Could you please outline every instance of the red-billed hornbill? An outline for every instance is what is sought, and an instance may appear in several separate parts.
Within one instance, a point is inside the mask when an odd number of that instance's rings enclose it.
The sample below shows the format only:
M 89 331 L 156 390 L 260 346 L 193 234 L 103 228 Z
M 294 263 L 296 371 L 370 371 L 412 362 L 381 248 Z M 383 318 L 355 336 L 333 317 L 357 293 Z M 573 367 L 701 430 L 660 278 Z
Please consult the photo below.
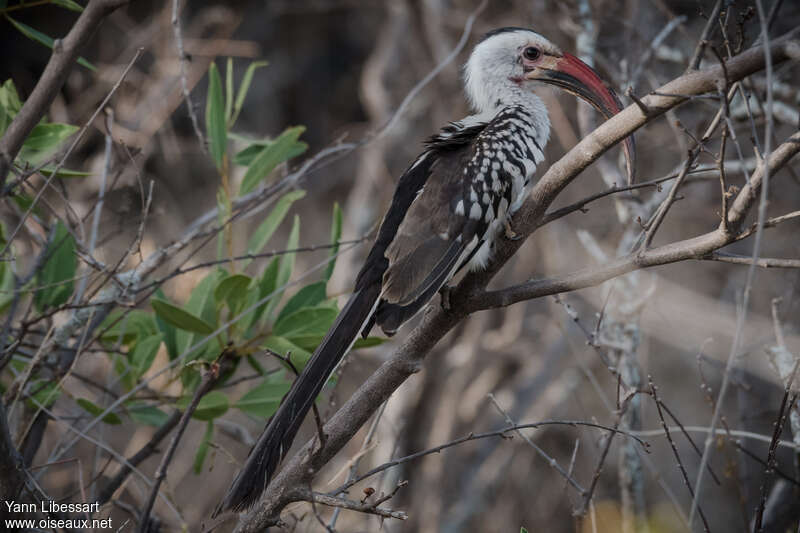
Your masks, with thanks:
M 463 266 L 476 271 L 487 265 L 495 240 L 502 235 L 510 217 L 526 198 L 536 168 L 544 159 L 543 151 L 551 132 L 547 108 L 533 90 L 542 83 L 555 85 L 588 101 L 608 118 L 621 109 L 619 100 L 590 67 L 527 28 L 500 28 L 485 35 L 473 51 L 465 67 L 465 91 L 476 113 L 449 125 L 427 141 L 426 148 L 401 177 L 374 244 L 356 280 L 352 296 L 267 425 L 221 505 L 221 509 L 244 510 L 256 502 L 269 483 L 321 389 L 361 331 L 366 335 L 375 323 L 390 336 L 425 305 Z M 624 142 L 629 180 L 633 170 L 633 139 L 629 136 Z

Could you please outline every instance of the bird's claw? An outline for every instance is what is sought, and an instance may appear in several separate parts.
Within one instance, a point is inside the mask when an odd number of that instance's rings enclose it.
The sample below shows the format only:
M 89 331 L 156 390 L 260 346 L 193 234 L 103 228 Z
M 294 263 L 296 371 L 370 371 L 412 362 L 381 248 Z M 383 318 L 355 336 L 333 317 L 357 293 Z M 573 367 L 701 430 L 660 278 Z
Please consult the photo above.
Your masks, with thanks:
M 518 234 L 512 229 L 510 221 L 506 221 L 504 225 L 505 231 L 505 237 L 512 241 L 516 241 L 521 239 L 523 236 Z
M 439 292 L 440 292 L 441 301 L 440 303 L 443 310 L 448 311 L 451 309 L 450 300 L 451 287 L 448 285 L 443 285 Z

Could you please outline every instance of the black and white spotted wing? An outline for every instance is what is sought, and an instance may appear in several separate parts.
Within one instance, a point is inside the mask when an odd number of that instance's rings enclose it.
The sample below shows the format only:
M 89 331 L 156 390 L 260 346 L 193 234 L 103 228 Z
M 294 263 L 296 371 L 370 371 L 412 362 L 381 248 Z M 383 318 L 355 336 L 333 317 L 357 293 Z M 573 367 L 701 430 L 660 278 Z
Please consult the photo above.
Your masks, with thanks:
M 465 127 L 455 123 L 430 140 L 426 151 L 407 172 L 404 178 L 419 173 L 427 174 L 424 179 L 415 178 L 419 185 L 400 222 L 396 224 L 391 241 L 382 247 L 380 259 L 385 260 L 382 281 L 381 299 L 376 311 L 375 321 L 388 334 L 394 333 L 400 325 L 421 309 L 460 268 L 471 262 L 483 267 L 488 258 L 493 241 L 502 228 L 509 213 L 521 203 L 527 184 L 543 154 L 537 143 L 532 119 L 520 109 L 511 107 L 502 111 L 488 123 Z M 391 208 L 382 226 L 392 222 Z

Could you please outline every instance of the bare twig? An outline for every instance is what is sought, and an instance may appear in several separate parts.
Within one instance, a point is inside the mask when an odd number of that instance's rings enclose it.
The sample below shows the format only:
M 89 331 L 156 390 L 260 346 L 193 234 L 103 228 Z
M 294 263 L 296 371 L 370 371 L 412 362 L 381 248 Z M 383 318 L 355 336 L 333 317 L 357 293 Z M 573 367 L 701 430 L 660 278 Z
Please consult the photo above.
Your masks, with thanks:
M 676 460 L 684 482 L 690 494 L 694 497 L 694 493 L 685 468 L 681 460 L 680 455 L 670 433 L 662 412 L 662 405 L 658 397 L 657 388 L 654 384 L 650 375 L 648 375 L 648 383 L 654 402 L 655 402 L 664 433 L 669 443 Z M 704 530 L 708 533 L 709 527 L 706 518 L 701 508 L 698 508 L 704 526 Z
M 202 397 L 211 390 L 216 383 L 221 373 L 221 366 L 227 364 L 228 351 L 224 350 L 218 359 L 205 373 L 201 382 L 198 386 L 190 403 L 182 415 L 170 444 L 162 459 L 156 472 L 154 482 L 149 494 L 148 499 L 139 516 L 139 533 L 148 533 L 149 529 L 150 512 L 158 495 L 160 486 L 166 477 L 168 467 L 186 428 Z
M 752 253 L 752 262 L 749 266 L 743 290 L 741 309 L 737 314 L 737 320 L 735 332 L 719 391 L 710 426 L 713 431 L 720 419 L 722 406 L 729 384 L 731 372 L 738 355 L 743 330 L 749 308 L 750 293 L 756 274 L 756 264 L 760 254 L 766 213 L 769 188 L 769 178 L 772 170 L 769 164 L 763 164 L 758 168 L 763 168 L 760 187 L 760 197 L 758 208 L 757 228 Z M 757 9 L 762 28 L 761 37 L 763 41 L 762 51 L 764 58 L 765 71 L 767 79 L 767 120 L 764 137 L 764 148 L 762 157 L 766 161 L 772 156 L 771 147 L 773 126 L 772 113 L 772 91 L 771 87 L 773 60 L 770 50 L 771 42 L 766 21 L 766 17 L 761 0 L 756 0 Z M 711 452 L 713 439 L 708 437 L 705 442 L 703 455 L 701 459 L 694 490 L 692 505 L 689 515 L 689 527 L 691 528 L 697 507 L 705 472 L 705 468 Z M 725 74 L 730 72 L 727 68 Z
M 135 466 L 157 452 L 159 445 L 163 440 L 181 420 L 181 412 L 175 409 L 169 417 L 157 430 L 146 444 L 136 453 L 127 460 L 129 464 Z M 129 476 L 131 469 L 128 465 L 123 464 L 115 476 L 106 484 L 98 495 L 97 500 L 101 505 L 111 500 L 115 491 L 120 487 Z
M 646 441 L 632 436 L 633 434 L 616 429 L 610 426 L 590 422 L 571 420 L 546 420 L 540 422 L 516 424 L 511 425 L 499 430 L 482 433 L 471 433 L 465 436 L 434 447 L 386 462 L 351 480 L 329 493 L 333 495 L 343 493 L 356 484 L 378 473 L 401 464 L 435 453 L 439 453 L 443 450 L 471 441 L 495 437 L 508 438 L 509 433 L 525 429 L 534 429 L 554 425 L 573 426 L 571 427 L 583 426 L 611 432 L 613 434 L 619 434 L 627 437 L 631 437 L 646 450 L 649 446 Z M 583 494 L 583 489 L 578 485 L 577 490 Z
M 693 70 L 698 68 L 702 59 L 703 52 L 708 44 L 707 40 L 709 39 L 711 33 L 716 26 L 718 17 L 723 3 L 722 0 L 717 0 L 702 32 L 697 45 L 691 59 L 690 58 L 688 69 Z
M 754 261 L 752 256 L 747 256 L 734 254 L 723 252 L 713 252 L 702 259 L 734 264 L 749 265 L 753 265 L 764 268 L 784 268 L 795 269 L 800 268 L 800 259 L 791 259 L 769 258 L 760 257 Z
M 515 432 L 532 448 L 571 485 L 576 489 L 581 496 L 585 495 L 587 491 L 553 458 L 540 447 L 529 437 L 517 429 Z M 499 404 L 493 394 L 489 393 L 488 397 L 493 405 L 504 418 L 506 422 L 509 426 L 515 426 L 516 424 L 507 412 Z
M 186 103 L 187 111 L 190 117 L 194 132 L 203 151 L 208 152 L 203 134 L 200 128 L 195 108 L 193 104 L 188 86 L 186 65 L 190 58 L 184 50 L 183 40 L 180 22 L 179 11 L 180 0 L 173 0 L 172 7 L 172 15 L 171 22 L 174 32 L 179 61 L 181 88 Z
M 792 393 L 788 384 L 784 392 L 781 405 L 778 412 L 777 420 L 774 425 L 773 436 L 769 446 L 767 458 L 767 464 L 760 490 L 761 495 L 756 512 L 753 531 L 758 533 L 762 533 L 764 530 L 762 521 L 767 498 L 767 484 L 777 463 L 775 454 L 777 449 L 778 442 L 787 418 L 787 413 L 792 410 L 798 398 L 798 394 Z M 793 380 L 798 365 L 796 364 L 789 383 Z
M 299 494 L 302 500 L 334 507 L 338 507 L 363 513 L 372 514 L 385 518 L 393 518 L 401 520 L 405 520 L 408 518 L 407 514 L 401 511 L 395 511 L 379 507 L 374 504 L 359 502 L 335 496 L 331 496 L 327 494 L 309 491 L 300 491 Z

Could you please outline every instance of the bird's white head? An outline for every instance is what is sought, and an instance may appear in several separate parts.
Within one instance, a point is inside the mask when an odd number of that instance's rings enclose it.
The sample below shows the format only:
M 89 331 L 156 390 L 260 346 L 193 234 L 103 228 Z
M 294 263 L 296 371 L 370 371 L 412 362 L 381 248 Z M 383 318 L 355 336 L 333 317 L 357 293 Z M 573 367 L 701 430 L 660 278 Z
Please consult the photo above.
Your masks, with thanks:
M 549 123 L 546 108 L 533 90 L 542 83 L 556 86 L 585 100 L 608 118 L 619 112 L 622 106 L 614 91 L 602 80 L 594 70 L 576 57 L 563 51 L 538 33 L 524 28 L 509 27 L 494 30 L 486 34 L 475 47 L 464 68 L 465 90 L 472 106 L 479 114 L 488 113 L 506 106 L 520 104 L 528 106 L 545 121 Z M 623 146 L 627 160 L 629 180 L 633 178 L 633 162 L 634 150 L 633 137 L 629 136 L 624 142 Z

